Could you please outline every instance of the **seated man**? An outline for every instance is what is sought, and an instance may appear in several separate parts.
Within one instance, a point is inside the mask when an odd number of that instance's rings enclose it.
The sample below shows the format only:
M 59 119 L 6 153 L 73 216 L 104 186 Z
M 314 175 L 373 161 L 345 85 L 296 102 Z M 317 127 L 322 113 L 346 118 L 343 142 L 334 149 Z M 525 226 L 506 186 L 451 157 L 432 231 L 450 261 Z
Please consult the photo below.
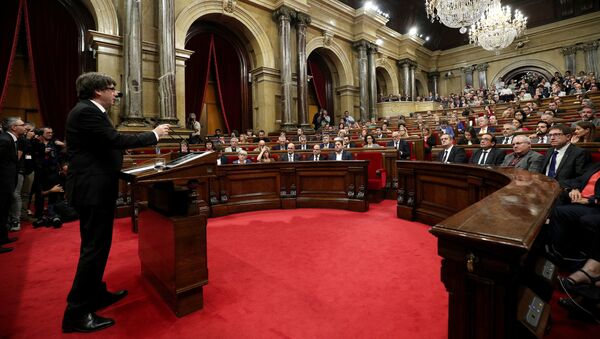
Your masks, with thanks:
M 247 153 L 245 150 L 240 150 L 238 153 L 238 160 L 233 161 L 232 164 L 246 164 L 251 163 L 253 162 L 249 159 L 247 159 L 248 154 Z
M 273 150 L 285 150 L 287 146 L 287 140 L 285 136 L 281 135 L 278 138 L 278 145 L 273 146 Z
M 444 148 L 444 151 L 438 154 L 438 161 L 445 163 L 466 163 L 467 159 L 465 150 L 462 147 L 453 145 L 453 138 L 447 134 L 443 134 L 440 138 L 442 147 Z
M 352 156 L 350 152 L 344 150 L 343 146 L 342 141 L 338 140 L 335 143 L 335 152 L 331 153 L 328 157 L 329 160 L 339 161 L 342 160 L 352 160 Z
M 550 253 L 556 258 L 565 259 L 569 258 L 578 259 L 582 261 L 586 259 L 585 255 L 581 254 L 581 243 L 586 240 L 586 232 L 589 231 L 588 226 L 600 217 L 600 171 L 600 163 L 595 163 L 582 175 L 573 179 L 565 180 L 564 187 L 568 193 L 568 197 L 563 195 L 561 200 L 553 210 L 550 215 L 550 222 L 548 226 L 548 245 Z M 598 243 L 594 246 L 598 247 Z
M 322 139 L 323 143 L 321 145 L 320 143 L 321 149 L 330 149 L 334 148 L 335 145 L 334 144 L 330 142 L 330 138 L 328 134 L 323 134 Z
M 502 137 L 498 140 L 500 145 L 501 144 L 505 144 L 510 145 L 512 144 L 512 140 L 515 134 L 516 130 L 515 126 L 511 124 L 507 123 L 505 123 L 504 125 L 503 123 L 502 133 Z
M 266 134 L 264 130 L 259 130 L 258 136 L 256 136 L 253 140 L 253 142 L 258 142 L 262 140 L 266 141 L 264 142 L 269 142 L 270 140 Z
M 531 142 L 528 136 L 522 135 L 518 135 L 513 138 L 513 150 L 514 152 L 506 156 L 501 166 L 508 167 L 513 167 L 525 169 L 531 172 L 541 172 L 542 166 L 543 156 L 535 151 L 531 150 Z
M 550 140 L 548 136 L 549 126 L 547 122 L 545 121 L 538 121 L 536 129 L 536 133 L 529 136 L 533 144 L 546 144 L 550 142 Z
M 321 155 L 321 149 L 319 144 L 315 144 L 313 147 L 313 154 L 307 159 L 310 161 L 320 161 L 325 160 Z
M 496 139 L 491 133 L 486 133 L 481 135 L 480 142 L 480 149 L 476 150 L 473 154 L 468 163 L 477 164 L 483 166 L 489 165 L 490 166 L 497 166 L 501 165 L 505 157 L 504 151 L 499 149 L 495 148 L 496 143 Z
M 225 148 L 224 152 L 239 152 L 241 148 L 238 146 L 239 140 L 237 137 L 232 137 L 230 140 L 230 146 Z
M 392 136 L 393 140 L 387 143 L 386 147 L 393 147 L 397 150 L 398 154 L 398 158 L 401 159 L 405 160 L 410 158 L 410 147 L 409 143 L 405 140 L 401 139 L 400 135 L 398 131 L 393 131 Z
M 297 147 L 298 150 L 309 150 L 311 146 L 307 145 L 307 139 L 306 135 L 302 135 L 299 137 L 299 141 L 300 143 Z
M 572 123 L 571 128 L 575 128 L 575 127 L 578 121 L 587 121 L 592 122 L 596 127 L 600 126 L 600 119 L 596 117 L 595 116 L 595 110 L 593 106 L 593 104 L 588 104 L 583 107 L 580 111 L 581 120 L 576 121 Z
M 573 179 L 582 175 L 588 163 L 589 158 L 584 150 L 569 142 L 571 138 L 571 129 L 567 126 L 563 124 L 557 124 L 549 129 L 549 134 L 551 147 L 546 151 L 542 165 L 542 173 L 557 180 L 562 186 L 565 180 Z
M 287 145 L 287 153 L 286 153 L 279 157 L 280 161 L 290 162 L 293 162 L 300 161 L 300 155 L 296 153 L 295 152 L 295 146 L 292 142 Z
M 357 146 L 352 142 L 350 141 L 350 137 L 347 135 L 346 134 L 343 138 L 343 144 L 345 149 L 354 148 Z

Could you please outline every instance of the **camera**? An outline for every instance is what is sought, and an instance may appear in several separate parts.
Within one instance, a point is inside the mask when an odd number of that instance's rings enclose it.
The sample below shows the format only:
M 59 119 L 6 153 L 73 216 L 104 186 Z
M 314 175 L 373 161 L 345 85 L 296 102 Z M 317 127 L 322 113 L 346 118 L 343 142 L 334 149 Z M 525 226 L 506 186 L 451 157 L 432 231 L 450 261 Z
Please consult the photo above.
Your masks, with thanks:
M 34 131 L 35 136 L 39 136 L 38 137 L 43 135 L 44 134 L 44 130 L 41 128 L 35 128 Z

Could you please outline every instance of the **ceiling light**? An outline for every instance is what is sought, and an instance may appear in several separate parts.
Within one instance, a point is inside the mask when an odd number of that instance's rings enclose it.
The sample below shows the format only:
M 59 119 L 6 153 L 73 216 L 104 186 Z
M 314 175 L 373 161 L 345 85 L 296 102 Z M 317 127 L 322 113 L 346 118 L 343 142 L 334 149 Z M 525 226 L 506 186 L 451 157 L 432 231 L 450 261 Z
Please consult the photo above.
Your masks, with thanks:
M 452 28 L 460 28 L 460 32 L 464 34 L 467 30 L 467 28 L 476 22 L 487 8 L 491 5 L 494 0 L 426 0 L 425 4 L 427 15 L 431 20 L 433 22 L 436 18 L 445 25 Z
M 490 51 L 498 51 L 507 47 L 518 37 L 524 33 L 527 22 L 527 17 L 524 17 L 519 10 L 515 10 L 513 17 L 511 7 L 507 6 L 502 7 L 498 0 L 488 9 L 478 22 L 471 26 L 469 33 L 469 37 L 470 43 L 479 45 L 483 48 Z
M 381 38 L 377 38 L 379 39 L 376 39 L 375 44 L 379 46 L 382 46 L 383 44 L 383 40 Z
M 413 36 L 417 34 L 417 27 L 411 27 L 408 32 L 409 35 L 413 35 Z

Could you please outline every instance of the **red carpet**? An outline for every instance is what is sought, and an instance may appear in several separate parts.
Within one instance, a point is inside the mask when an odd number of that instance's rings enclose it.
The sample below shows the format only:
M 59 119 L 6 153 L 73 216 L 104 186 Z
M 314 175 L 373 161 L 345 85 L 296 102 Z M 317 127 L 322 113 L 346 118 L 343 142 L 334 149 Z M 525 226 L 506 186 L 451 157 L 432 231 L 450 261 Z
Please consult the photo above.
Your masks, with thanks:
M 116 221 L 113 246 L 105 277 L 111 290 L 127 288 L 131 294 L 120 303 L 99 313 L 116 319 L 117 324 L 111 328 L 85 337 L 284 338 L 443 338 L 447 336 L 447 296 L 439 278 L 440 260 L 436 253 L 436 242 L 425 225 L 397 220 L 393 200 L 373 205 L 368 213 L 310 209 L 253 212 L 208 220 L 209 285 L 204 287 L 205 309 L 182 318 L 176 318 L 151 287 L 140 277 L 136 235 L 131 233 L 128 218 Z M 60 325 L 66 297 L 74 274 L 79 247 L 77 223 L 71 223 L 58 230 L 44 228 L 35 230 L 28 226 L 20 234 L 14 252 L 0 255 L 0 337 L 33 338 L 62 337 Z M 565 320 L 557 315 L 551 337 L 588 338 L 600 328 L 577 321 Z

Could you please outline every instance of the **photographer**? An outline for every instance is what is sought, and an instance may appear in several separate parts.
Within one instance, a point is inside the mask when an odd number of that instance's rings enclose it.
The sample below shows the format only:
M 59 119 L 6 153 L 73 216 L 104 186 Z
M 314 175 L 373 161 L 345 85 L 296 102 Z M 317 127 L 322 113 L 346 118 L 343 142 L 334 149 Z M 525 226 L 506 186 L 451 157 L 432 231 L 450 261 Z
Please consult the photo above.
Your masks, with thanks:
M 42 193 L 51 189 L 58 180 L 58 174 L 60 169 L 59 165 L 63 156 L 64 143 L 54 139 L 52 127 L 44 127 L 40 131 L 36 131 L 37 139 L 33 144 L 33 150 L 35 165 L 35 178 L 34 182 L 35 202 L 35 216 L 36 220 L 32 223 L 34 227 L 39 227 L 44 224 L 43 215 L 45 198 Z
M 68 163 L 62 163 L 59 168 L 57 175 L 53 177 L 56 181 L 46 183 L 51 187 L 46 190 L 42 190 L 41 195 L 43 197 L 48 197 L 48 206 L 47 213 L 42 218 L 42 223 L 34 227 L 44 226 L 49 227 L 60 228 L 63 222 L 67 222 L 77 220 L 78 216 L 75 210 L 68 203 L 65 198 L 64 190 L 68 168 Z
M 25 134 L 17 139 L 18 156 L 17 183 L 14 193 L 10 209 L 9 219 L 10 231 L 19 231 L 21 228 L 20 224 L 21 220 L 28 220 L 27 212 L 33 179 L 34 164 L 33 160 L 31 143 L 34 138 L 33 124 L 29 123 L 24 123 Z
M 188 142 L 191 144 L 198 144 L 202 143 L 201 130 L 201 126 L 200 122 L 196 120 L 196 116 L 195 113 L 190 113 L 188 119 L 187 125 L 186 127 L 191 130 L 193 131 L 190 135 Z

